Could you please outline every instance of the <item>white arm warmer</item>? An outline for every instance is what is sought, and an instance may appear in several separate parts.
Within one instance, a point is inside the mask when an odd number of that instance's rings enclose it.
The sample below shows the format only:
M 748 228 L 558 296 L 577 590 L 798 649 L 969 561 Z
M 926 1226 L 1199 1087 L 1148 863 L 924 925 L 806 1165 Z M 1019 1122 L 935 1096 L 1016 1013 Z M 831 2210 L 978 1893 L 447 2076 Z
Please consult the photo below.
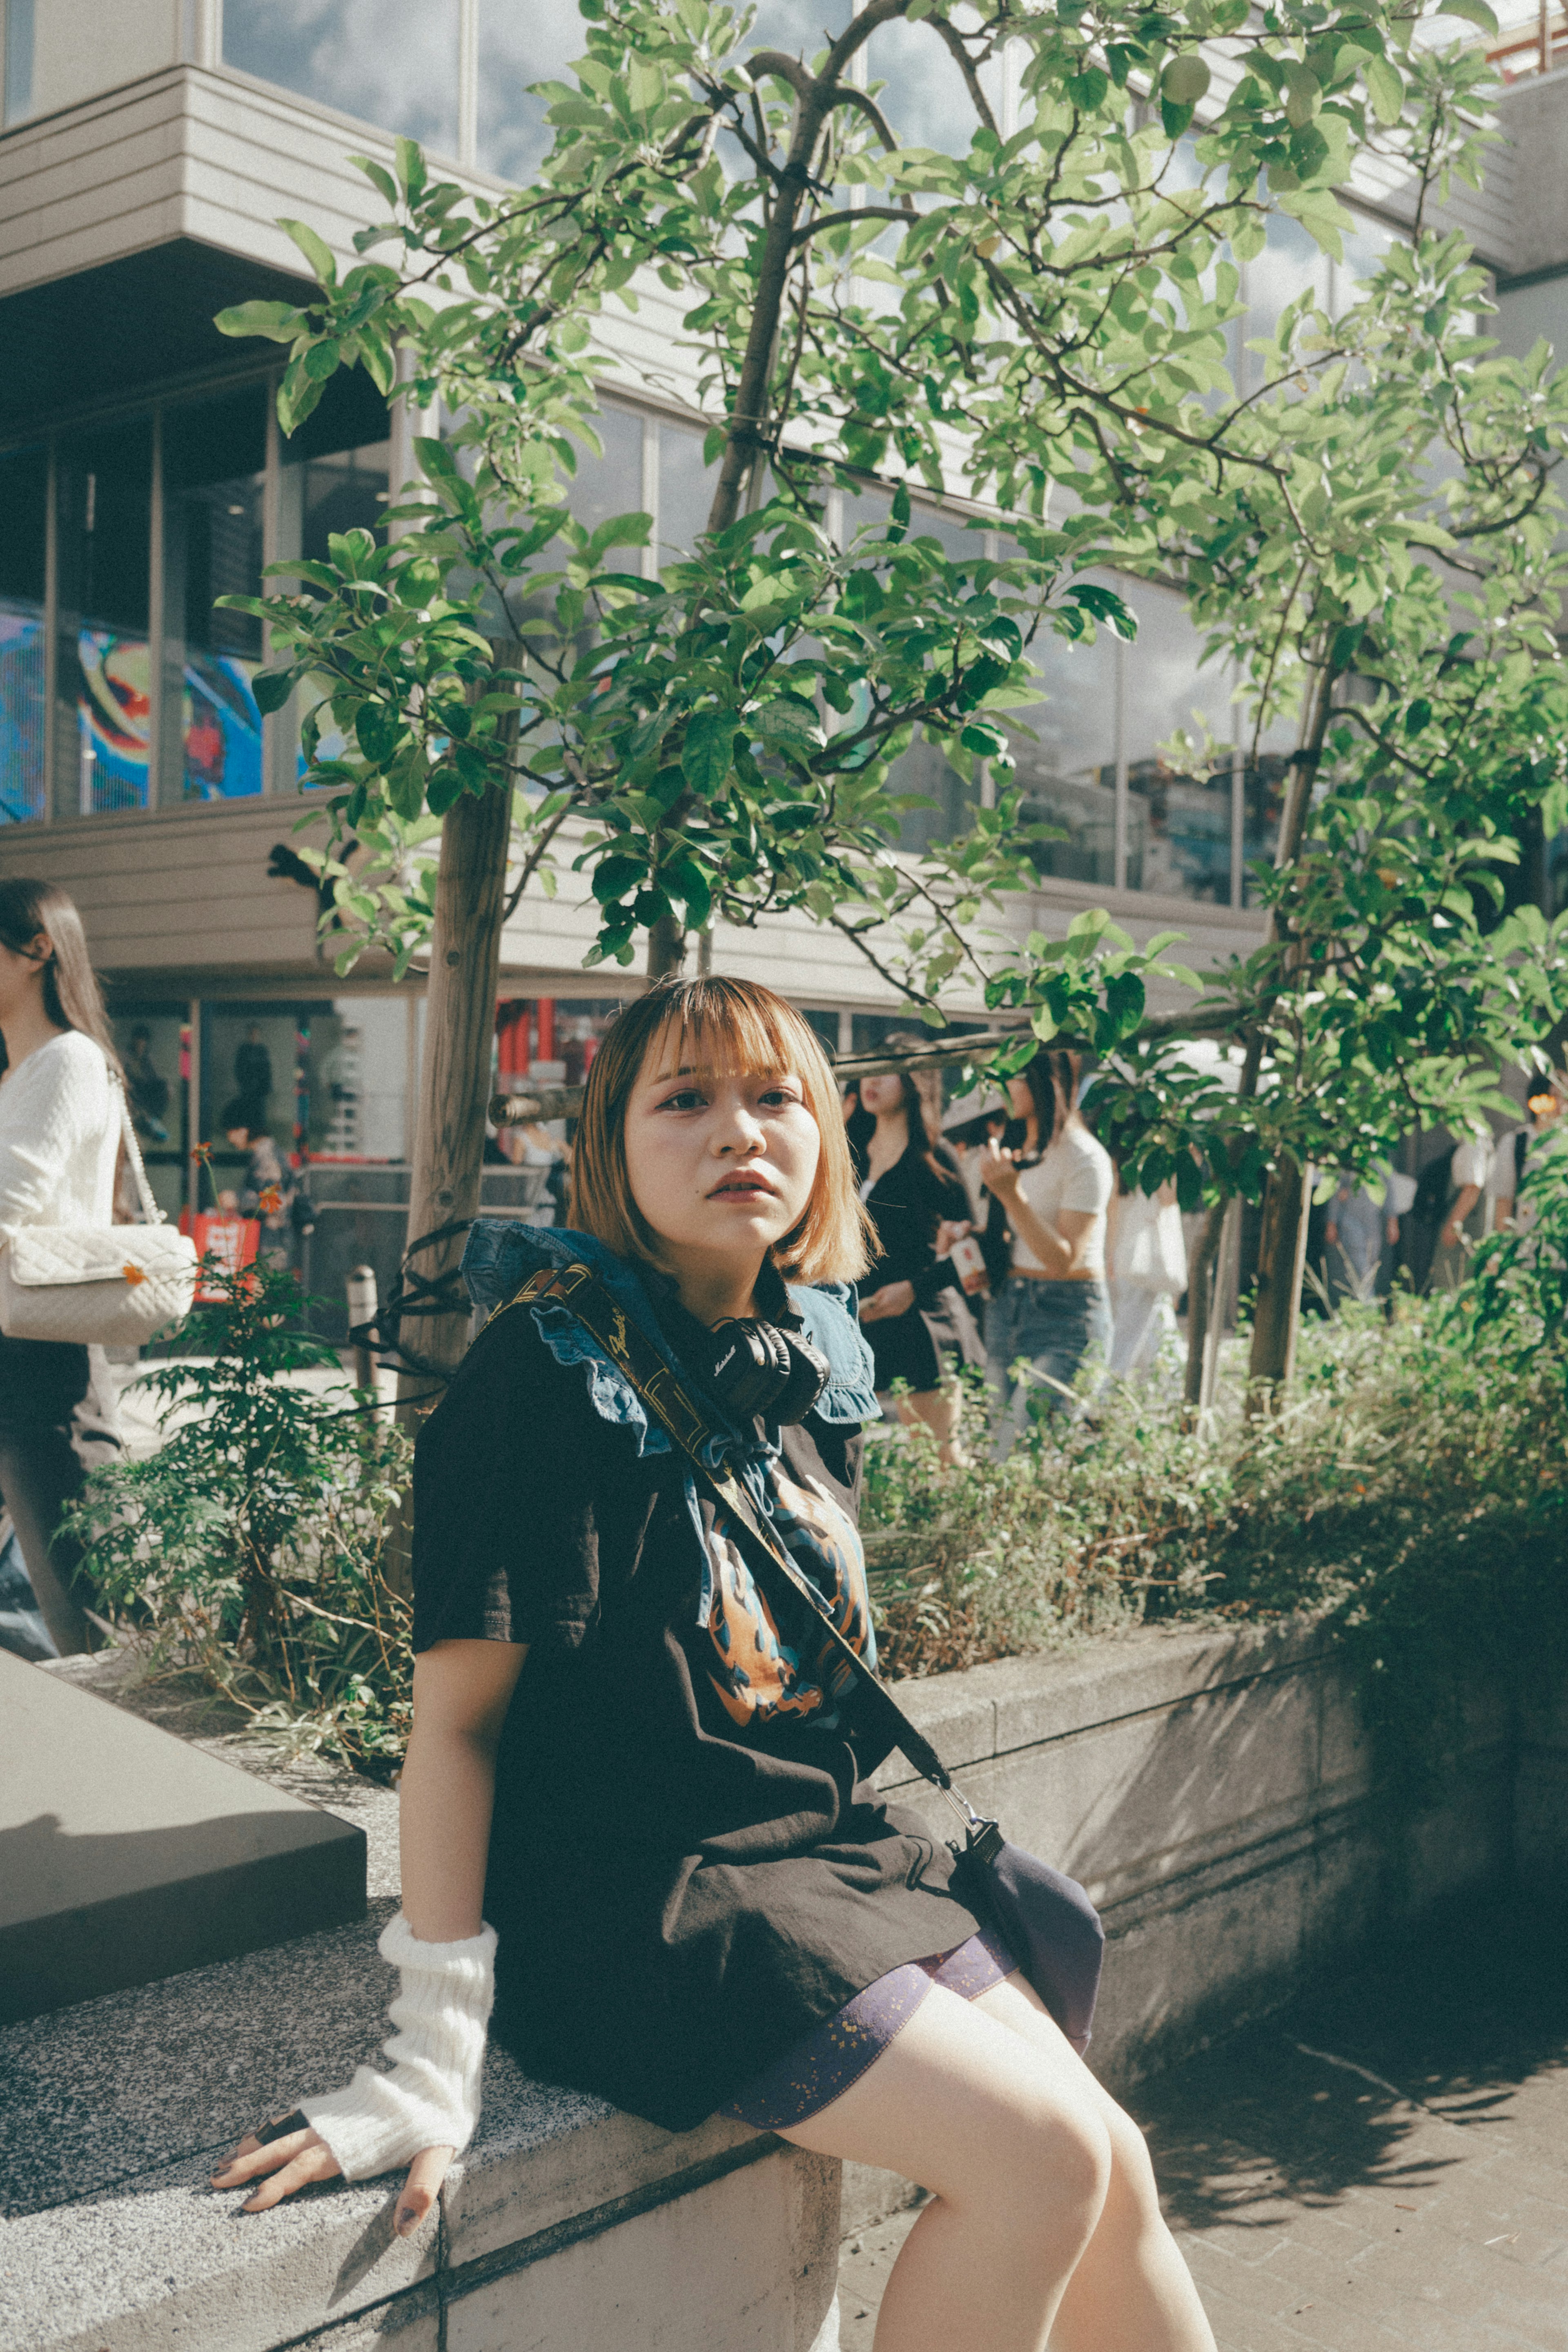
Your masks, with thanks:
M 401 1990 L 388 2011 L 397 2032 L 382 2046 L 393 2067 L 389 2074 L 362 2064 L 345 2091 L 301 2102 L 302 2110 L 350 2179 L 365 2179 L 410 2162 L 426 2146 L 465 2147 L 476 2127 L 487 2021 L 493 2002 L 497 1931 L 486 1925 L 476 1937 L 445 1943 L 420 1942 L 400 1911 L 382 1932 L 377 1949 L 401 1974 Z

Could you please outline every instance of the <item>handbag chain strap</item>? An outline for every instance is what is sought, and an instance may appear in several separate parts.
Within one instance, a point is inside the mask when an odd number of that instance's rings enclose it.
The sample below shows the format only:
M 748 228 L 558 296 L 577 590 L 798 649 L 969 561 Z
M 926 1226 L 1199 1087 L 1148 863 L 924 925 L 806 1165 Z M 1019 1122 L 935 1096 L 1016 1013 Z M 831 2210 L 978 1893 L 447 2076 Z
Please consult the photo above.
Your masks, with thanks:
M 144 1223 L 159 1226 L 167 1221 L 152 1191 L 131 1117 L 122 1076 L 111 1065 L 109 1069 L 110 1083 L 118 1099 L 122 1138 L 135 1177 Z
M 982 1861 L 989 1862 L 1003 1843 L 998 1825 L 978 1814 L 957 1790 L 936 1748 L 899 1706 L 891 1692 L 828 1613 L 818 1592 L 760 1516 L 743 1484 L 730 1470 L 711 1468 L 703 1450 L 713 1433 L 704 1413 L 659 1352 L 588 1265 L 577 1262 L 562 1267 L 542 1267 L 525 1283 L 508 1305 L 558 1304 L 567 1307 L 604 1349 L 690 1464 L 695 1475 L 725 1507 L 822 1626 L 831 1646 L 872 1697 L 890 1738 L 919 1773 L 935 1785 L 962 1819 L 971 1851 Z

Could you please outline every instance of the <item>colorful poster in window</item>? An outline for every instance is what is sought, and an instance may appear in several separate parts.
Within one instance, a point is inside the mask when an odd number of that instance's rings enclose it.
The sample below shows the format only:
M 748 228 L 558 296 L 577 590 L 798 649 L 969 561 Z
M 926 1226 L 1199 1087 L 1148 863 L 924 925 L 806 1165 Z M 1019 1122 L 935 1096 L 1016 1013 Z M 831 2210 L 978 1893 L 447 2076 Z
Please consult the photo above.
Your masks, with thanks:
M 44 816 L 45 641 L 42 617 L 36 607 L 0 601 L 0 823 L 26 822 Z
M 150 691 L 151 667 L 148 641 L 94 627 L 82 627 L 78 639 L 81 683 L 78 697 L 80 780 L 78 809 L 84 814 L 150 806 L 149 777 Z
M 250 683 L 258 664 L 236 656 L 191 651 L 184 666 L 183 723 L 184 797 L 210 800 L 258 795 L 263 788 L 263 722 Z

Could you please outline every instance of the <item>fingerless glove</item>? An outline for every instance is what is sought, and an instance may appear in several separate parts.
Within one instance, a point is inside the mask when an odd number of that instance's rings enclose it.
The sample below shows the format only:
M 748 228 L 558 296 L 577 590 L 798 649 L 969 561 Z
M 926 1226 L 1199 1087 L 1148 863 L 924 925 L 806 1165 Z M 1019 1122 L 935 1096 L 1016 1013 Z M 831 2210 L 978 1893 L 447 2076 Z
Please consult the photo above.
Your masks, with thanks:
M 387 1926 L 377 1944 L 382 1957 L 401 1971 L 401 1989 L 388 2011 L 396 2032 L 382 2046 L 392 2065 L 390 2074 L 362 2064 L 345 2091 L 301 2102 L 303 2112 L 350 2179 L 364 2179 L 408 2163 L 426 2146 L 465 2147 L 476 2127 L 487 2021 L 493 2002 L 496 1930 L 486 1925 L 476 1937 L 444 1943 L 419 1941 L 401 1911 Z

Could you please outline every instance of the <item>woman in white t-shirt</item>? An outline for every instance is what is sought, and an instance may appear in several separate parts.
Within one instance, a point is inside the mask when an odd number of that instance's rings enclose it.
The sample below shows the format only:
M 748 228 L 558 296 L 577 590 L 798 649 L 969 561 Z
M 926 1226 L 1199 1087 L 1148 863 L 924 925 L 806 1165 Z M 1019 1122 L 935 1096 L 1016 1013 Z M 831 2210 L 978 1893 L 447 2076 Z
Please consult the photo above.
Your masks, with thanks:
M 1156 1363 L 1164 1341 L 1176 1334 L 1174 1303 L 1187 1287 L 1187 1256 L 1175 1184 L 1163 1184 L 1153 1196 L 1127 1187 L 1123 1176 L 1111 1201 L 1107 1249 L 1108 1295 L 1114 1327 L 1108 1368 L 1117 1378 L 1144 1381 Z
M 1474 1247 L 1484 1236 L 1484 1201 L 1492 1170 L 1494 1149 L 1491 1134 L 1477 1132 L 1459 1140 L 1449 1159 L 1448 1200 L 1426 1286 L 1432 1293 L 1456 1290 L 1464 1279 Z
M 1005 1458 L 1027 1423 L 1032 1397 L 1050 1413 L 1068 1403 L 1072 1383 L 1092 1350 L 1108 1359 L 1113 1329 L 1105 1281 L 1105 1234 L 1115 1175 L 1109 1154 L 1087 1129 L 1076 1106 L 1079 1066 L 1075 1055 L 1042 1052 L 1011 1085 L 1016 1116 L 1034 1116 L 1045 1148 L 1031 1166 L 991 1141 L 984 1149 L 981 1181 L 1004 1204 L 1012 1235 L 1010 1268 L 987 1315 L 988 1380 L 1004 1406 L 994 1446 L 998 1460 Z M 1014 1367 L 1030 1368 L 1015 1379 Z
M 78 911 L 67 894 L 47 882 L 16 877 L 0 882 L 0 1244 L 16 1228 L 37 1224 L 91 1229 L 111 1224 L 121 1123 L 114 1085 L 118 1066 Z M 90 1631 L 77 1582 L 79 1549 L 56 1533 L 63 1512 L 80 1487 L 84 1473 L 73 1442 L 76 1423 L 95 1386 L 88 1348 L 0 1336 L 0 1495 L 10 1512 L 37 1602 L 55 1647 L 63 1655 L 90 1647 Z M 102 1437 L 117 1441 L 101 1377 L 93 1401 Z

